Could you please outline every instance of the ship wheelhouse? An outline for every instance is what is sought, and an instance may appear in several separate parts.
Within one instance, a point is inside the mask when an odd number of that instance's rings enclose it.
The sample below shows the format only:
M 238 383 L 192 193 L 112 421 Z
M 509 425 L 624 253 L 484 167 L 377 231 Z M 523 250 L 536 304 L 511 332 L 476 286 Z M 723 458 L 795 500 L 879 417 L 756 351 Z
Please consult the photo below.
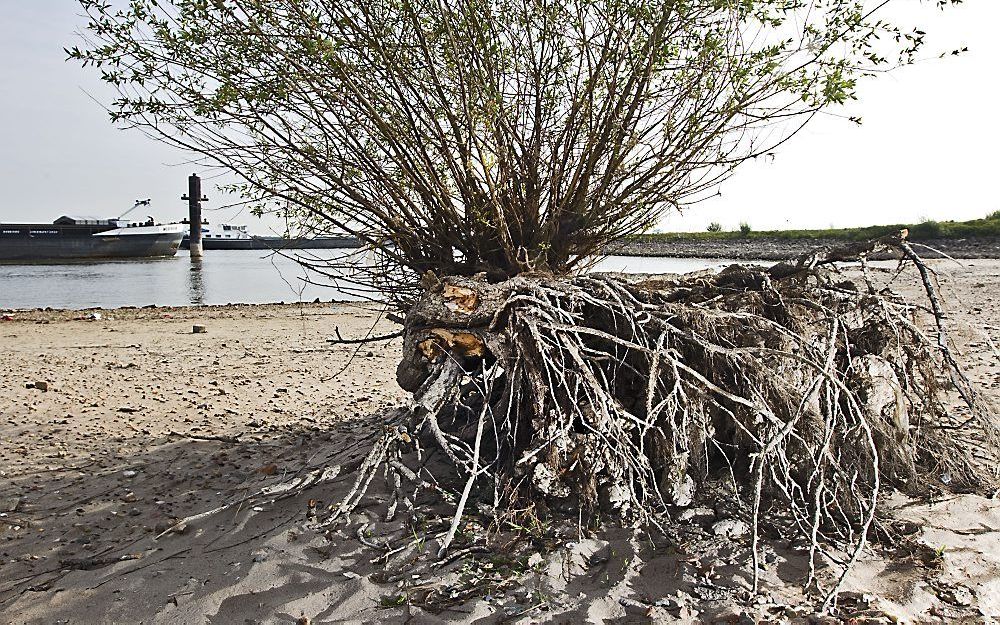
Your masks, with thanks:
M 228 224 L 219 224 L 217 230 L 212 230 L 204 227 L 202 235 L 204 239 L 218 239 L 245 240 L 253 238 L 248 234 L 246 225 Z

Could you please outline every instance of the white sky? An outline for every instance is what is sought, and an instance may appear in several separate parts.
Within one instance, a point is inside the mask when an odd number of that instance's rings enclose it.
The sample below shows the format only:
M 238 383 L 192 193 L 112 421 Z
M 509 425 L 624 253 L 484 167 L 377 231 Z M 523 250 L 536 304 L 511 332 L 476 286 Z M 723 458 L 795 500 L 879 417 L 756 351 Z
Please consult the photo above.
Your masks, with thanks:
M 661 230 L 701 230 L 713 220 L 729 229 L 746 220 L 756 229 L 842 226 L 980 217 L 1000 207 L 998 185 L 1000 122 L 998 113 L 1000 41 L 994 34 L 1000 19 L 1000 0 L 971 0 L 942 14 L 913 0 L 898 0 L 898 6 L 929 33 L 927 54 L 967 45 L 971 50 L 961 57 L 927 61 L 892 73 L 862 86 L 861 101 L 843 112 L 864 117 L 862 128 L 836 117 L 822 117 L 778 151 L 775 158 L 748 163 L 721 188 L 721 195 L 664 220 Z M 186 204 L 179 199 L 194 168 L 183 154 L 136 133 L 113 129 L 103 109 L 84 92 L 104 96 L 96 74 L 64 60 L 63 48 L 77 43 L 74 33 L 85 24 L 75 0 L 0 0 L 0 184 L 4 191 L 0 207 L 1 221 L 48 221 L 67 213 L 115 216 L 130 207 L 136 198 L 153 198 L 152 209 L 136 209 L 166 221 L 186 216 Z M 272 229 L 237 208 L 207 213 L 210 220 L 248 223 L 257 233 Z M 206 194 L 218 205 L 219 194 L 206 182 Z

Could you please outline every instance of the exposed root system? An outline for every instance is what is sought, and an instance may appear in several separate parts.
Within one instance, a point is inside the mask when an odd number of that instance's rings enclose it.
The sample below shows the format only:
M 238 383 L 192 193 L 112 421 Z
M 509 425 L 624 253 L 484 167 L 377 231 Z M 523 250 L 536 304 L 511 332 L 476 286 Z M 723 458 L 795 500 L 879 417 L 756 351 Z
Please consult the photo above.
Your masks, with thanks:
M 447 494 L 454 504 L 454 520 L 439 542 L 441 556 L 447 551 L 468 505 L 498 514 L 525 503 L 589 520 L 599 512 L 640 524 L 663 527 L 677 510 L 697 503 L 709 481 L 729 480 L 752 528 L 755 573 L 758 539 L 765 522 L 808 539 L 814 584 L 818 555 L 846 570 L 861 552 L 878 518 L 880 494 L 890 487 L 913 493 L 946 481 L 951 489 L 989 487 L 997 476 L 978 469 L 972 453 L 994 454 L 999 440 L 992 410 L 964 376 L 953 354 L 932 273 L 906 243 L 905 233 L 859 246 L 823 250 L 769 268 L 735 265 L 720 272 L 641 280 L 617 275 L 588 275 L 567 279 L 525 274 L 499 284 L 468 278 L 425 279 L 427 290 L 408 315 L 399 382 L 415 396 L 407 418 L 389 429 L 360 472 L 352 497 L 337 508 L 331 523 L 349 514 L 377 470 L 383 470 L 397 489 L 389 514 L 402 502 L 411 507 L 417 490 L 437 482 L 422 463 L 428 447 L 438 448 L 462 478 Z M 898 272 L 916 269 L 926 289 L 926 302 L 909 302 L 874 280 L 864 258 L 869 252 L 892 249 L 902 257 Z M 861 260 L 865 278 L 859 285 L 845 280 L 829 265 L 839 260 Z M 960 419 L 945 408 L 956 392 L 969 408 Z M 822 589 L 832 600 L 839 584 Z

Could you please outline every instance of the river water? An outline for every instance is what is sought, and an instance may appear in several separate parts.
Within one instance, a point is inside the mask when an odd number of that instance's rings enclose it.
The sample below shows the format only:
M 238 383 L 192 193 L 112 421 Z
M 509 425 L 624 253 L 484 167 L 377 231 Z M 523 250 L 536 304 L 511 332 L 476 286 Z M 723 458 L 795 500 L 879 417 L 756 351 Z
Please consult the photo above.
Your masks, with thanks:
M 0 264 L 0 309 L 53 308 L 79 309 L 93 307 L 109 308 L 152 305 L 168 306 L 239 303 L 267 303 L 324 300 L 349 301 L 357 298 L 329 284 L 329 279 L 303 269 L 294 259 L 261 251 L 209 250 L 200 262 L 194 262 L 183 252 L 172 258 L 50 264 Z M 650 273 L 678 273 L 723 266 L 731 261 L 715 259 L 652 258 L 621 256 L 610 256 L 600 261 L 593 270 Z M 332 258 L 341 252 L 334 250 L 317 250 L 304 253 L 313 258 L 323 253 Z M 310 282 L 325 282 L 322 286 Z

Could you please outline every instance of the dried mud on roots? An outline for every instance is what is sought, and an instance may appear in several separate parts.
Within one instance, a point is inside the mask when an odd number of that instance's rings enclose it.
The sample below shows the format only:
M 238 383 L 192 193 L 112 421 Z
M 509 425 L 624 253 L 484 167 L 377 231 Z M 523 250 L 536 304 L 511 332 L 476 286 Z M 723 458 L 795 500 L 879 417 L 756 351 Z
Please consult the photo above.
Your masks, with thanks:
M 586 519 L 602 514 L 664 529 L 678 509 L 696 504 L 710 481 L 729 480 L 752 527 L 755 574 L 761 526 L 769 522 L 808 540 L 813 584 L 819 553 L 846 572 L 879 520 L 879 495 L 891 487 L 917 495 L 947 475 L 950 489 L 993 488 L 997 476 L 981 466 L 995 466 L 998 437 L 993 409 L 966 378 L 954 356 L 933 274 L 900 236 L 856 246 L 822 250 L 769 268 L 735 265 L 723 270 L 666 278 L 589 275 L 569 278 L 525 274 L 497 284 L 474 278 L 425 278 L 426 291 L 407 316 L 399 383 L 414 395 L 361 467 L 352 494 L 334 509 L 330 525 L 349 516 L 376 474 L 382 471 L 395 490 L 387 516 L 412 507 L 421 488 L 442 491 L 453 505 L 454 521 L 439 543 L 442 557 L 454 538 L 464 511 L 471 505 L 500 517 L 505 510 L 524 507 Z M 874 278 L 864 256 L 888 248 L 902 256 L 896 272 L 917 271 L 928 298 L 910 303 Z M 430 447 L 444 453 L 459 480 L 438 482 L 426 463 Z M 833 264 L 842 260 L 861 260 L 865 278 L 856 284 L 843 279 Z M 960 420 L 945 407 L 957 392 L 968 408 Z M 837 584 L 823 590 L 835 598 Z

